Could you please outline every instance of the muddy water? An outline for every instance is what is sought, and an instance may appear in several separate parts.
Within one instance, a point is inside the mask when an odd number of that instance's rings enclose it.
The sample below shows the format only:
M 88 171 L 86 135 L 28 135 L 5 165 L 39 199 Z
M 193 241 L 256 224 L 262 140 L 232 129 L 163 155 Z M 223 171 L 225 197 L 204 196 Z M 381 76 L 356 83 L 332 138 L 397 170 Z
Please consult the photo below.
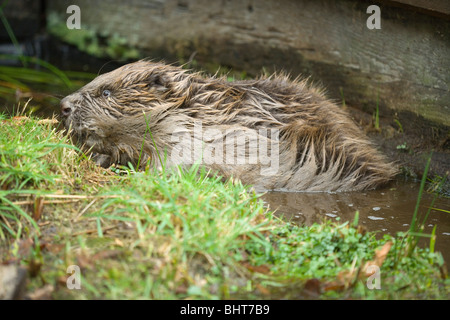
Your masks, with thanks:
M 356 211 L 359 211 L 359 223 L 371 231 L 380 231 L 380 234 L 387 234 L 394 235 L 399 231 L 408 231 L 416 204 L 419 190 L 419 183 L 413 183 L 397 182 L 388 188 L 379 190 L 363 192 L 333 193 L 301 193 L 271 192 L 264 194 L 262 198 L 272 210 L 276 210 L 276 213 L 299 225 L 310 225 L 315 222 L 321 222 L 325 218 L 335 220 L 339 217 L 341 222 L 353 220 Z M 426 223 L 425 233 L 431 233 L 433 226 L 437 225 L 436 234 L 437 236 L 435 250 L 442 253 L 447 264 L 450 264 L 450 214 L 443 212 L 432 210 Z M 424 216 L 434 196 L 424 192 L 420 206 L 419 212 Z M 450 211 L 450 198 L 438 197 L 433 207 Z M 422 247 L 429 246 L 429 238 L 425 238 L 418 244 Z

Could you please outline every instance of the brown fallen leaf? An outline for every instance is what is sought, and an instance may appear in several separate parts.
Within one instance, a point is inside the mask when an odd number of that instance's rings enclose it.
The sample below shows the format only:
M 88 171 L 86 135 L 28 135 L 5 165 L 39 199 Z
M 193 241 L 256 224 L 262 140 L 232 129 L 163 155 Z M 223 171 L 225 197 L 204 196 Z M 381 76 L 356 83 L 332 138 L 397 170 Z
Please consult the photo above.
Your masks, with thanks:
M 325 291 L 341 291 L 345 289 L 353 286 L 360 275 L 360 267 L 356 267 L 357 259 L 355 257 L 349 270 L 344 270 L 338 273 L 336 280 L 328 282 L 323 285 Z
M 123 254 L 123 251 L 121 250 L 104 250 L 106 251 L 102 251 L 92 256 L 92 259 L 93 261 L 100 260 L 108 259 L 117 257 Z
M 28 267 L 28 272 L 31 278 L 33 278 L 37 276 L 40 272 L 42 265 L 43 264 L 39 261 L 35 259 L 31 259 L 29 262 Z
M 375 255 L 373 260 L 365 263 L 363 266 L 356 267 L 356 259 L 349 270 L 344 270 L 340 272 L 337 276 L 336 280 L 328 282 L 322 285 L 323 291 L 341 291 L 353 286 L 359 278 L 361 280 L 370 276 L 376 271 L 368 273 L 368 266 L 375 265 L 381 267 L 387 256 L 393 244 L 391 241 L 385 243 L 381 249 L 375 251 Z
M 45 124 L 43 125 L 47 124 L 58 125 L 59 123 L 60 122 L 56 119 L 54 118 L 52 119 L 43 119 L 38 121 L 38 124 Z
M 180 294 L 186 294 L 188 290 L 188 287 L 185 285 L 183 284 L 179 286 L 175 289 L 175 293 Z
M 376 271 L 370 272 L 367 271 L 367 270 L 369 266 L 374 265 L 378 266 L 380 268 L 385 260 L 393 244 L 393 242 L 389 241 L 385 243 L 381 249 L 375 251 L 375 256 L 373 260 L 366 263 L 363 268 L 362 270 L 364 275 L 367 277 L 371 276 Z
M 314 279 L 310 279 L 305 283 L 304 288 L 304 293 L 308 295 L 309 296 L 317 297 L 320 296 L 321 292 L 321 283 L 319 279 L 313 278 Z
M 54 291 L 54 286 L 49 284 L 48 284 L 43 287 L 38 289 L 37 289 L 33 292 L 29 294 L 28 295 L 27 297 L 32 300 L 52 300 L 52 294 Z
M 65 244 L 56 244 L 52 243 L 45 242 L 41 243 L 41 251 L 43 251 L 45 250 L 53 254 L 56 254 L 60 252 L 66 248 Z
M 444 264 L 439 268 L 440 270 L 442 280 L 443 279 L 447 279 L 448 275 L 447 267 L 445 261 Z
M 249 263 L 243 263 L 243 266 L 249 270 L 249 271 L 254 272 L 265 274 L 266 274 L 270 273 L 270 269 L 269 267 L 265 265 L 257 266 L 250 265 Z
M 25 116 L 16 116 L 11 119 L 13 123 L 17 124 L 21 124 L 26 121 L 29 121 L 30 119 L 29 117 Z
M 40 218 L 41 217 L 44 205 L 44 198 L 39 196 L 37 197 L 36 197 L 34 201 L 33 214 L 33 219 L 37 222 Z
M 341 291 L 354 285 L 359 269 L 352 268 L 351 270 L 346 270 L 339 272 L 339 273 L 336 280 L 325 283 L 323 286 L 324 291 Z
M 365 235 L 367 232 L 367 227 L 359 225 L 357 227 L 357 233 L 363 235 Z
M 94 265 L 96 261 L 107 259 L 115 258 L 123 254 L 123 250 L 106 250 L 97 253 L 93 255 L 88 253 L 84 252 L 79 253 L 76 257 L 77 261 L 77 265 L 82 269 L 87 268 L 92 268 Z
M 115 237 L 114 242 L 117 246 L 124 247 L 124 245 L 122 241 L 120 239 L 116 238 Z
M 328 282 L 323 285 L 323 290 L 327 292 L 328 291 L 341 291 L 345 289 L 346 288 L 345 284 L 339 281 L 330 281 L 332 282 Z
M 93 266 L 93 262 L 91 258 L 91 256 L 84 252 L 82 252 L 76 255 L 76 257 L 77 262 L 76 265 L 78 265 L 81 269 L 90 268 Z
M 3 190 L 8 190 L 9 188 L 9 183 L 5 182 L 1 184 L 0 185 L 0 189 Z
M 98 231 L 98 229 L 96 228 L 94 229 L 86 230 L 74 233 L 70 236 L 75 236 L 87 234 L 97 233 Z M 106 233 L 108 231 L 119 227 L 119 225 L 113 225 L 115 226 L 111 226 L 102 228 L 103 233 Z
M 263 286 L 257 283 L 256 282 L 255 286 L 260 293 L 266 296 L 269 296 L 270 295 L 270 291 L 266 288 Z

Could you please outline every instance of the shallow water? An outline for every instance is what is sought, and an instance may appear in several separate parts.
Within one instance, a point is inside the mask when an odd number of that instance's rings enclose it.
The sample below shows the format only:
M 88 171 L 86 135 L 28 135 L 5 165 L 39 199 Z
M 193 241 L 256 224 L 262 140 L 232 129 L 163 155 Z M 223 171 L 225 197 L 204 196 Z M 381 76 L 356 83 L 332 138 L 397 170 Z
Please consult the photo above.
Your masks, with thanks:
M 385 189 L 362 192 L 330 193 L 303 193 L 281 192 L 268 192 L 261 197 L 272 210 L 276 210 L 277 214 L 299 225 L 310 225 L 315 222 L 322 222 L 324 218 L 335 220 L 339 217 L 341 222 L 353 221 L 355 212 L 359 210 L 359 223 L 371 231 L 380 231 L 380 234 L 386 234 L 395 235 L 398 231 L 408 231 L 416 204 L 419 190 L 419 183 L 398 182 Z M 435 250 L 442 253 L 447 264 L 450 262 L 450 214 L 443 212 L 432 210 L 426 222 L 425 233 L 431 234 L 434 225 L 437 225 Z M 418 212 L 424 217 L 434 196 L 424 191 Z M 450 211 L 450 198 L 438 197 L 432 207 Z M 419 245 L 424 248 L 429 246 L 429 238 L 423 238 Z

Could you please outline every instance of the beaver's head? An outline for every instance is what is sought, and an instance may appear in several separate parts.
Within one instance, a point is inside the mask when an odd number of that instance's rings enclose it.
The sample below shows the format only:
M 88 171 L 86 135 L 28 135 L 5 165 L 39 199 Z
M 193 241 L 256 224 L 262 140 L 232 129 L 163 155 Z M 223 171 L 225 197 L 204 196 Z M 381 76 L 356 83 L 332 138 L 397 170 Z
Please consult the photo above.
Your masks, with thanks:
M 76 92 L 64 98 L 61 102 L 61 110 L 62 120 L 66 128 L 71 131 L 81 146 L 86 150 L 90 150 L 95 153 L 107 155 L 113 158 L 112 162 L 124 162 L 136 157 L 148 124 L 148 119 L 162 112 L 177 101 L 180 101 L 180 95 L 189 80 L 189 76 L 180 68 L 169 66 L 165 64 L 146 61 L 139 61 L 124 66 L 113 71 L 99 76 Z

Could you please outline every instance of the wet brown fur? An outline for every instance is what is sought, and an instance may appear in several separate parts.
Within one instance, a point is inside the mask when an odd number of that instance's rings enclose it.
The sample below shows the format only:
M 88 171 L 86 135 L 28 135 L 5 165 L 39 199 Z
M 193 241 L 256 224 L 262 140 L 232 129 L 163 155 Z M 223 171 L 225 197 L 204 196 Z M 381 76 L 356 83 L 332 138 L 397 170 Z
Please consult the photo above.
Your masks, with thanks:
M 105 164 L 130 162 L 143 164 L 150 159 L 154 165 L 161 165 L 159 160 L 165 150 L 169 155 L 174 147 L 171 137 L 175 130 L 192 135 L 195 121 L 200 121 L 203 128 L 232 129 L 255 133 L 262 128 L 279 129 L 279 169 L 275 175 L 261 175 L 261 164 L 210 164 L 205 166 L 226 177 L 232 176 L 261 189 L 272 190 L 313 191 L 345 191 L 371 189 L 383 184 L 392 179 L 397 171 L 376 149 L 343 110 L 325 98 L 321 91 L 302 80 L 290 80 L 286 75 L 275 75 L 254 80 L 229 82 L 222 78 L 206 78 L 197 73 L 190 73 L 179 67 L 147 61 L 138 61 L 102 75 L 62 101 L 62 107 L 69 107 L 72 112 L 63 119 L 66 127 L 71 128 L 84 147 L 104 156 Z M 105 89 L 110 91 L 110 97 L 102 96 Z M 168 159 L 166 165 L 174 165 Z

